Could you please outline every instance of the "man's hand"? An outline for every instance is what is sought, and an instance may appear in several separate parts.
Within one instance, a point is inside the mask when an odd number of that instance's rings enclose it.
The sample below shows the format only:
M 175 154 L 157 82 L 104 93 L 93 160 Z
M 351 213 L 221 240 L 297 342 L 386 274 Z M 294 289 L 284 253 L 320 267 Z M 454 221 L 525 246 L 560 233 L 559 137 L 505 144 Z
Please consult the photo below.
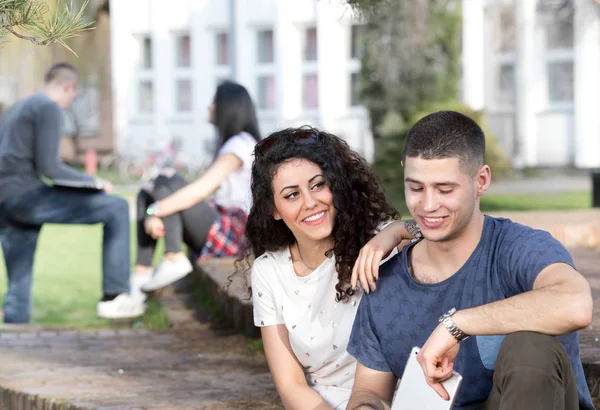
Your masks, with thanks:
M 445 400 L 449 400 L 449 395 L 441 383 L 451 377 L 455 359 L 459 350 L 459 344 L 443 325 L 439 324 L 429 337 L 417 355 L 417 360 L 424 372 L 427 383 Z
M 144 221 L 145 232 L 154 239 L 157 239 L 161 237 L 164 237 L 165 233 L 164 225 L 162 220 L 158 217 L 154 216 L 147 216 Z
M 97 183 L 101 184 L 103 191 L 107 194 L 111 194 L 113 190 L 113 186 L 112 183 L 104 179 L 98 178 L 96 179 Z

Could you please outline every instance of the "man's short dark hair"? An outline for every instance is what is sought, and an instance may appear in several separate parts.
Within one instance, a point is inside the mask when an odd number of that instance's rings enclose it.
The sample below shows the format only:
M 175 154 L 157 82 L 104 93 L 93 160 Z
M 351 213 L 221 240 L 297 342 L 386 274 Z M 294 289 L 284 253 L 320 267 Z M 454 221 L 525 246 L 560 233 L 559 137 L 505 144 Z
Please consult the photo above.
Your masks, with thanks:
M 70 64 L 65 62 L 61 62 L 53 65 L 50 69 L 46 72 L 44 81 L 46 85 L 53 82 L 64 83 L 77 80 L 78 74 L 77 70 L 74 66 Z
M 476 122 L 467 116 L 453 111 L 438 111 L 424 117 L 414 124 L 405 137 L 402 155 L 403 163 L 408 158 L 420 157 L 427 160 L 449 158 L 459 158 L 461 166 L 469 175 L 474 175 L 484 163 L 485 143 L 485 136 L 482 130 Z

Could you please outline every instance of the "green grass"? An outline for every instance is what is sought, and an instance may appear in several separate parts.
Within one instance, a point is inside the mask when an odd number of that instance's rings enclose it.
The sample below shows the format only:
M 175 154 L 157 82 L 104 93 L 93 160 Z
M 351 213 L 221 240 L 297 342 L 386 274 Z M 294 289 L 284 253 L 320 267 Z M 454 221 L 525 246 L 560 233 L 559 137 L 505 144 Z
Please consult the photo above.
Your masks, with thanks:
M 591 192 L 573 192 L 571 193 L 564 193 L 521 195 L 484 195 L 481 199 L 481 209 L 486 212 L 499 211 L 528 210 L 558 210 L 581 209 L 590 208 L 592 203 L 592 197 Z
M 515 211 L 556 210 L 586 209 L 591 207 L 592 201 L 591 192 L 586 191 L 582 192 L 561 193 L 543 194 L 534 194 L 528 195 L 522 194 L 500 195 L 493 195 L 487 194 L 481 197 L 481 211 L 486 212 Z M 410 214 L 403 200 L 403 194 L 392 193 L 389 198 L 395 206 L 405 218 Z
M 145 315 L 134 321 L 114 322 L 96 317 L 96 303 L 102 297 L 101 280 L 102 229 L 100 225 L 87 226 L 81 225 L 55 225 L 47 224 L 42 229 L 35 257 L 33 289 L 34 306 L 33 310 L 32 323 L 52 327 L 65 327 L 83 329 L 114 327 L 163 328 L 168 326 L 166 315 L 157 301 L 150 301 Z M 4 300 L 7 282 L 4 260 L 0 257 L 0 305 Z M 135 255 L 135 226 L 131 225 L 131 250 L 132 260 Z M 155 255 L 161 257 L 162 240 Z
M 196 308 L 204 312 L 208 315 L 208 319 L 212 322 L 222 324 L 224 328 L 232 324 L 228 321 L 223 305 L 216 300 L 208 282 L 204 282 L 199 280 L 194 280 L 192 284 L 192 291 L 191 293 L 192 301 Z
M 230 320 L 226 316 L 223 306 L 217 301 L 208 284 L 199 280 L 194 280 L 192 287 L 192 302 L 198 310 L 206 313 L 208 317 L 207 318 L 214 324 L 218 324 L 218 327 L 226 328 L 232 325 Z M 248 338 L 247 345 L 248 351 L 252 353 L 259 353 L 264 354 L 263 342 L 261 338 Z
M 262 339 L 258 338 L 259 339 L 249 339 L 248 342 L 248 348 L 250 352 L 257 353 L 262 353 L 264 352 L 264 348 Z
M 131 326 L 133 328 L 156 329 L 164 329 L 169 327 L 170 325 L 166 311 L 162 307 L 162 305 L 156 300 L 152 299 L 147 302 L 147 308 L 145 314 L 140 318 L 133 322 Z

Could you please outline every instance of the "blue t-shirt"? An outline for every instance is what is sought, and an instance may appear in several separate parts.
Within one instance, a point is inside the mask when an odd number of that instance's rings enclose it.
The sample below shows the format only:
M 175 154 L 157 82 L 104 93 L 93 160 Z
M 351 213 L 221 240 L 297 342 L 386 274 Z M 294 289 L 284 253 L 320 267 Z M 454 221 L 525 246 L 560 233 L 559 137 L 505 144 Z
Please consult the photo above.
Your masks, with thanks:
M 401 377 L 412 347 L 423 345 L 438 324 L 438 317 L 452 308 L 466 309 L 504 299 L 531 290 L 538 274 L 549 265 L 560 262 L 573 266 L 572 258 L 566 249 L 547 232 L 533 229 L 505 219 L 486 216 L 480 242 L 466 263 L 450 278 L 435 284 L 423 284 L 416 281 L 408 271 L 407 255 L 410 244 L 399 254 L 380 267 L 380 278 L 377 285 L 377 291 L 363 298 L 358 310 L 347 350 L 363 365 L 374 370 L 394 373 L 397 377 Z M 463 376 L 463 382 L 455 403 L 455 409 L 484 402 L 488 397 L 492 387 L 494 366 L 503 336 L 473 336 L 462 342 L 453 368 Z M 578 334 L 576 332 L 558 337 L 569 356 L 577 381 L 581 409 L 594 410 L 580 359 Z

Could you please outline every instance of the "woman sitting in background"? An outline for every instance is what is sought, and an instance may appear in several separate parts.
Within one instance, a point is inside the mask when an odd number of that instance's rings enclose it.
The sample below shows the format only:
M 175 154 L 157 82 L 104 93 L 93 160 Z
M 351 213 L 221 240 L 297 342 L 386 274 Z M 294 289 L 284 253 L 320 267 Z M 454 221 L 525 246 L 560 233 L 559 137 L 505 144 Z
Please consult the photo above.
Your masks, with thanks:
M 189 184 L 179 175 L 166 173 L 156 178 L 151 189 L 143 189 L 139 192 L 137 201 L 138 247 L 137 261 L 132 278 L 132 289 L 148 292 L 167 286 L 190 273 L 194 268 L 182 248 L 183 242 L 200 255 L 201 260 L 213 257 L 220 257 L 237 255 L 243 237 L 247 214 L 251 206 L 250 187 L 250 176 L 253 150 L 260 137 L 254 105 L 246 89 L 241 85 L 231 82 L 225 82 L 217 87 L 213 102 L 209 108 L 209 121 L 217 127 L 219 138 L 219 147 L 214 161 L 201 177 Z M 152 263 L 156 240 L 161 237 L 165 237 L 165 253 L 161 262 L 153 270 Z M 213 202 L 206 199 L 216 190 Z

